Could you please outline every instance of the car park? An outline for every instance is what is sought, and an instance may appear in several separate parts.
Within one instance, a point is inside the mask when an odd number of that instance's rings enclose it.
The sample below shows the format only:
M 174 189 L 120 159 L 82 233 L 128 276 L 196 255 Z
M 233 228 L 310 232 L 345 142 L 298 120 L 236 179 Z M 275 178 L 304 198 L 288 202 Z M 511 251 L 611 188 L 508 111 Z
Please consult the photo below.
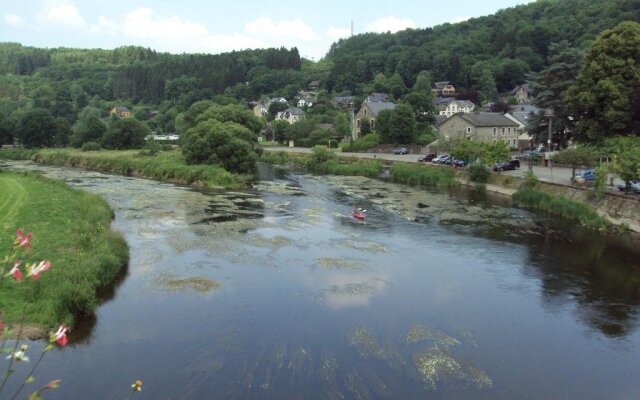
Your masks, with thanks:
M 431 162 L 437 155 L 434 153 L 430 153 L 423 156 L 419 157 L 417 161 L 420 162 Z
M 497 172 L 509 170 L 515 170 L 519 168 L 520 168 L 520 164 L 519 160 L 511 160 L 509 161 L 503 162 L 499 162 L 495 163 L 493 167 L 493 171 Z
M 407 149 L 403 147 L 400 147 L 393 149 L 392 152 L 394 155 L 404 155 L 409 153 Z

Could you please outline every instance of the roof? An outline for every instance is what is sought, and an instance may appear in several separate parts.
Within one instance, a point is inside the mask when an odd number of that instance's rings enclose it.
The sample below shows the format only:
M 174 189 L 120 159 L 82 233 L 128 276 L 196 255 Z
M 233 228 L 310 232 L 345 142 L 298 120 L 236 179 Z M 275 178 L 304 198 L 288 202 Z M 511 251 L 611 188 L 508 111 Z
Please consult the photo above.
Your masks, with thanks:
M 512 106 L 510 111 L 517 112 L 537 113 L 541 110 L 537 107 L 529 104 L 521 104 L 520 105 Z
M 515 87 L 511 92 L 511 94 L 515 94 L 521 87 L 526 93 L 531 94 L 534 92 L 532 88 L 527 84 L 523 84 Z
M 517 123 L 504 116 L 502 113 L 479 112 L 475 113 L 468 113 L 456 114 L 449 118 L 454 118 L 455 116 L 459 116 L 468 122 L 477 127 L 498 127 L 502 126 L 509 127 L 518 126 Z
M 436 82 L 433 84 L 435 88 L 441 89 L 445 87 L 449 84 L 449 81 L 439 81 L 441 82 Z
M 447 120 L 449 118 L 445 115 L 436 115 L 435 118 L 435 125 L 436 127 L 440 126 L 443 122 Z
M 511 115 L 520 122 L 524 125 L 527 126 L 529 125 L 530 119 L 532 116 L 532 114 L 525 112 L 519 111 L 521 112 L 512 112 Z
M 377 102 L 367 102 L 366 104 L 372 113 L 377 116 L 381 110 L 391 110 L 395 109 L 396 105 L 391 102 L 387 102 L 379 101 Z
M 389 95 L 385 93 L 370 93 L 372 94 L 367 97 L 366 102 L 387 102 L 389 98 Z
M 289 108 L 284 111 L 285 113 L 289 113 L 291 115 L 305 115 L 305 112 L 302 110 L 296 107 L 291 107 L 293 108 Z
M 436 106 L 447 104 L 451 101 L 455 100 L 455 98 L 453 97 L 438 97 L 434 99 L 434 102 Z
M 119 106 L 115 107 L 115 108 L 117 112 L 129 111 L 129 109 L 125 106 Z
M 315 80 L 310 82 L 309 81 L 309 86 L 317 86 L 321 83 L 320 82 L 319 80 Z

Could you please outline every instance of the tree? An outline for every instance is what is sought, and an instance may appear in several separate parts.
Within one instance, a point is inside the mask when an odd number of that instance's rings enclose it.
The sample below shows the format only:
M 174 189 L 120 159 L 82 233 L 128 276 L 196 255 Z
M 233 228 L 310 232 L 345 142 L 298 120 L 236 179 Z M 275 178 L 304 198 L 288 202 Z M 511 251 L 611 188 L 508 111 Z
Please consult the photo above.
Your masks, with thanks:
M 376 120 L 376 132 L 380 134 L 381 143 L 394 143 L 403 144 L 414 143 L 417 135 L 417 125 L 415 116 L 412 107 L 406 104 L 398 104 L 394 110 L 381 110 Z
M 102 141 L 102 147 L 109 149 L 125 149 L 140 148 L 144 145 L 146 137 L 151 134 L 150 128 L 133 118 L 112 118 L 108 128 L 104 134 Z
M 574 182 L 575 178 L 575 172 L 578 166 L 589 166 L 594 164 L 599 154 L 597 150 L 590 146 L 574 146 L 561 151 L 554 156 L 553 160 L 557 163 L 571 165 L 572 171 L 571 182 Z
M 93 113 L 86 113 L 74 125 L 72 129 L 74 133 L 71 138 L 70 144 L 75 147 L 81 147 L 84 143 L 91 142 L 100 142 L 107 128 L 103 121 Z
M 613 138 L 605 139 L 605 147 L 612 156 L 612 172 L 617 173 L 621 179 L 625 181 L 626 191 L 630 191 L 631 183 L 640 177 L 640 138 L 636 136 L 620 136 Z
M 583 57 L 582 51 L 571 47 L 567 41 L 560 41 L 549 46 L 548 66 L 537 73 L 531 74 L 529 78 L 533 89 L 536 93 L 535 104 L 542 109 L 553 109 L 554 115 L 552 124 L 553 134 L 557 142 L 566 143 L 569 138 L 564 133 L 573 130 L 573 125 L 565 98 L 568 90 L 575 82 Z M 537 137 L 539 142 L 544 142 L 548 136 L 548 120 L 539 115 L 530 125 L 532 134 Z
M 70 138 L 73 133 L 71 126 L 69 122 L 66 118 L 60 117 L 56 117 L 54 123 L 54 128 L 53 145 L 56 147 L 64 147 L 68 145 L 70 141 Z
M 285 143 L 287 136 L 287 132 L 290 126 L 289 122 L 282 120 L 276 120 L 272 122 L 272 126 L 274 134 L 274 140 L 280 143 Z
M 497 142 L 486 144 L 484 153 L 483 160 L 486 164 L 491 165 L 497 162 L 507 161 L 511 159 L 511 157 L 507 143 L 501 141 L 497 141 Z
M 202 122 L 187 132 L 181 146 L 181 150 L 188 164 L 209 164 L 220 165 L 230 172 L 250 174 L 255 173 L 257 157 L 252 144 L 234 135 L 239 130 L 248 128 L 234 122 L 222 122 L 213 119 L 209 119 Z
M 35 108 L 25 112 L 20 119 L 16 127 L 15 135 L 19 142 L 27 148 L 42 147 L 50 147 L 53 143 L 53 139 L 55 131 L 55 121 L 50 111 L 42 108 Z
M 360 135 L 363 136 L 367 135 L 367 134 L 371 133 L 371 126 L 370 119 L 366 118 L 363 118 L 360 122 Z
M 255 133 L 259 133 L 263 125 L 263 121 L 254 115 L 252 111 L 242 106 L 233 104 L 223 106 L 215 105 L 211 106 L 199 115 L 196 119 L 196 124 L 209 119 L 214 119 L 223 122 L 234 122 L 243 125 Z
M 274 101 L 269 105 L 268 110 L 268 115 L 267 119 L 270 121 L 274 120 L 274 119 L 278 112 L 282 112 L 288 108 L 288 104 L 284 102 Z
M 588 50 L 584 64 L 579 73 L 576 82 L 569 90 L 566 101 L 578 120 L 575 129 L 577 138 L 586 142 L 601 142 L 604 138 L 624 134 L 640 135 L 640 23 L 626 20 L 612 29 L 606 30 L 599 36 Z
M 351 133 L 351 125 L 348 118 L 345 113 L 339 112 L 341 113 L 337 113 L 334 119 L 334 127 L 336 134 L 343 136 L 349 136 Z

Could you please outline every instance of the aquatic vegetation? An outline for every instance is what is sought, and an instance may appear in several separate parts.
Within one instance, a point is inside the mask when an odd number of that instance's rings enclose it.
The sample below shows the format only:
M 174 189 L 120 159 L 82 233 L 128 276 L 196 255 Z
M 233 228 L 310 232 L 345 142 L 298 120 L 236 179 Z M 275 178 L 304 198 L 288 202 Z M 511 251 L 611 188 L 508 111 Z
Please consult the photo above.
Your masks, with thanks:
M 342 240 L 337 240 L 331 243 L 334 247 L 347 248 L 357 250 L 362 252 L 371 253 L 389 253 L 390 249 L 383 244 L 378 242 L 367 240 L 348 240 L 340 239 Z
M 361 357 L 365 359 L 384 359 L 384 352 L 376 337 L 366 326 L 360 325 L 352 332 L 349 343 L 354 347 L 355 347 Z
M 406 339 L 407 343 L 417 343 L 425 341 L 430 341 L 437 346 L 452 346 L 461 344 L 459 340 L 444 333 L 434 328 L 428 326 L 417 324 L 412 325 L 407 334 Z
M 258 247 L 265 247 L 273 249 L 277 249 L 283 247 L 291 245 L 293 242 L 293 240 L 287 237 L 279 235 L 272 237 L 267 237 L 260 235 L 250 235 L 247 239 L 248 244 Z
M 435 390 L 451 384 L 460 383 L 467 385 L 472 385 L 479 389 L 487 389 L 492 387 L 493 382 L 485 372 L 474 364 L 466 360 L 439 348 L 440 347 L 434 346 L 421 353 L 414 353 L 413 358 L 414 364 L 420 376 L 430 389 Z
M 200 293 L 204 293 L 216 290 L 220 288 L 220 283 L 212 279 L 204 277 L 197 277 L 179 278 L 171 276 L 161 275 L 155 279 L 156 285 L 161 286 L 170 291 L 180 291 L 190 289 Z
M 366 265 L 359 263 L 336 258 L 325 257 L 316 259 L 314 265 L 320 268 L 328 269 L 351 270 L 364 270 L 369 269 Z
M 260 181 L 260 182 L 253 184 L 253 188 L 261 192 L 272 193 L 274 194 L 285 195 L 302 196 L 306 194 L 300 187 L 293 186 L 286 182 L 278 181 Z

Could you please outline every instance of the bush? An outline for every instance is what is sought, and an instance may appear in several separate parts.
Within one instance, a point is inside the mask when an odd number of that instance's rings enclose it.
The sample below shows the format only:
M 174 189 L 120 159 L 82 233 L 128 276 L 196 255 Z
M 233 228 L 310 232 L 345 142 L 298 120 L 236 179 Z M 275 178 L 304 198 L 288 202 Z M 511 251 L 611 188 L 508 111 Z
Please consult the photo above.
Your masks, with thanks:
M 436 168 L 420 165 L 415 165 L 396 163 L 391 168 L 391 174 L 394 181 L 401 183 L 432 186 L 453 186 L 455 182 L 455 172 L 449 168 Z
M 81 151 L 85 152 L 86 151 L 96 151 L 101 150 L 101 145 L 96 142 L 86 142 L 88 143 L 84 143 L 81 148 Z
M 488 167 L 481 163 L 475 162 L 469 165 L 469 176 L 472 181 L 480 183 L 487 183 L 490 176 L 491 172 Z
M 522 189 L 534 189 L 538 183 L 538 179 L 532 171 L 528 171 L 525 175 L 523 179 Z
M 161 146 L 156 140 L 150 138 L 146 142 L 143 148 L 139 153 L 139 155 L 144 156 L 153 156 L 160 152 Z
M 380 141 L 379 135 L 373 133 L 364 136 L 349 144 L 343 146 L 342 150 L 346 152 L 355 152 L 368 150 L 376 146 Z

